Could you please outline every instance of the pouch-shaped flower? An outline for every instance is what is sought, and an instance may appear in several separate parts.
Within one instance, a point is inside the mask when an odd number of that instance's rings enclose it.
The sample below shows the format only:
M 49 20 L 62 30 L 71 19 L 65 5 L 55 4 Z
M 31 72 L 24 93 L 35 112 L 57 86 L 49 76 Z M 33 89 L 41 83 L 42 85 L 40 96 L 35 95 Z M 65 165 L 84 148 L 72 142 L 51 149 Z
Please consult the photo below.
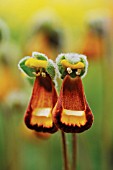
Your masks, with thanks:
M 85 56 L 71 53 L 72 54 L 60 54 L 62 55 L 58 56 L 57 61 L 58 68 L 61 75 L 64 79 L 62 83 L 62 87 L 61 88 L 59 97 L 57 102 L 53 110 L 53 119 L 56 126 L 65 132 L 70 133 L 79 133 L 84 131 L 90 128 L 92 124 L 93 120 L 93 117 L 92 112 L 86 100 L 82 83 L 81 76 L 85 76 L 83 75 L 86 74 L 87 68 L 87 61 Z
M 32 94 L 28 107 L 26 111 L 24 120 L 27 127 L 34 130 L 38 132 L 46 132 L 53 133 L 57 131 L 57 129 L 52 119 L 52 111 L 54 106 L 55 106 L 57 99 L 57 94 L 55 89 L 53 80 L 55 75 L 55 70 L 53 62 L 50 60 L 43 54 L 36 52 L 34 52 L 32 57 L 26 57 L 20 61 L 19 65 L 22 70 L 28 75 L 34 76 L 36 77 L 35 80 Z

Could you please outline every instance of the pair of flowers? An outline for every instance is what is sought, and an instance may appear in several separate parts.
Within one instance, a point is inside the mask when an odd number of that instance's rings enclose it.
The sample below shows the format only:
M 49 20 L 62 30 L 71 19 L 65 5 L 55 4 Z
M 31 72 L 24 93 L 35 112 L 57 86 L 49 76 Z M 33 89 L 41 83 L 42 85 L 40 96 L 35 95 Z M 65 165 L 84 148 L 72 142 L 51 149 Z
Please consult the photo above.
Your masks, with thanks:
M 88 63 L 86 57 L 86 56 L 78 54 L 73 53 L 61 54 L 56 58 L 56 64 L 45 55 L 41 53 L 37 52 L 33 52 L 32 57 L 25 57 L 21 59 L 18 65 L 21 71 L 22 71 L 32 78 L 35 78 L 33 90 L 31 98 L 28 107 L 26 111 L 24 120 L 27 127 L 38 132 L 46 132 L 53 133 L 60 129 L 68 133 L 79 133 L 84 131 L 90 128 L 92 124 L 93 120 L 93 116 L 90 108 L 86 100 L 82 83 L 81 77 L 85 76 L 87 72 Z M 56 73 L 58 73 L 61 79 L 63 79 L 61 87 L 59 97 L 55 88 L 56 79 L 57 79 Z

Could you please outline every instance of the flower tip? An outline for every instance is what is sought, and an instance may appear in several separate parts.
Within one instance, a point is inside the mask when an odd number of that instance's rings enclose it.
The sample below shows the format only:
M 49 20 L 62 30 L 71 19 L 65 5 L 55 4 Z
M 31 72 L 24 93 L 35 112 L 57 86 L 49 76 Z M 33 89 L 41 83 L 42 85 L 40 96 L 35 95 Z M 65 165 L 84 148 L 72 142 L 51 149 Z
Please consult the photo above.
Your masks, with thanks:
M 58 69 L 60 73 L 61 78 L 63 78 L 68 74 L 73 78 L 77 76 L 79 76 L 83 78 L 87 74 L 88 64 L 87 57 L 85 55 L 74 53 L 62 53 L 60 54 L 59 54 L 56 60 L 56 61 L 58 68 Z
M 32 57 L 36 58 L 40 60 L 48 60 L 48 58 L 45 54 L 38 52 L 32 52 Z

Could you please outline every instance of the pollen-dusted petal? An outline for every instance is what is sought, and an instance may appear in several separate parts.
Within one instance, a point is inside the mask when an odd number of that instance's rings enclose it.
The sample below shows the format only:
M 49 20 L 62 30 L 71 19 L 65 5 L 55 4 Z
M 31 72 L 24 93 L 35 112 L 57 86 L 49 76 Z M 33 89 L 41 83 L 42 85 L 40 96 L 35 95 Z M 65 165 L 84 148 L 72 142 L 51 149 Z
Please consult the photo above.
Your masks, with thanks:
M 81 79 L 78 75 L 76 78 L 72 78 L 68 75 L 66 75 L 62 84 L 62 89 L 61 87 L 60 95 L 54 109 L 53 110 L 53 119 L 57 127 L 68 133 L 72 132 L 73 133 L 79 133 L 84 131 L 88 129 L 92 124 L 93 120 L 93 116 L 91 110 L 88 105 L 85 97 Z
M 66 67 L 70 67 L 72 69 L 81 69 L 85 67 L 84 63 L 80 62 L 76 63 L 77 64 L 72 64 L 70 63 L 65 59 L 64 58 L 61 62 L 62 65 Z
M 35 58 L 31 58 L 33 57 L 29 58 L 30 59 L 26 60 L 25 65 L 31 68 L 46 68 L 48 63 L 46 60 L 39 60 Z
M 53 133 L 57 131 L 57 129 L 53 122 L 52 117 L 52 110 L 55 104 L 56 104 L 57 98 L 57 94 L 51 79 L 48 73 L 46 77 L 38 76 L 35 81 L 33 90 L 31 99 L 26 112 L 25 117 L 25 122 L 28 128 L 33 129 L 39 132 L 46 132 Z

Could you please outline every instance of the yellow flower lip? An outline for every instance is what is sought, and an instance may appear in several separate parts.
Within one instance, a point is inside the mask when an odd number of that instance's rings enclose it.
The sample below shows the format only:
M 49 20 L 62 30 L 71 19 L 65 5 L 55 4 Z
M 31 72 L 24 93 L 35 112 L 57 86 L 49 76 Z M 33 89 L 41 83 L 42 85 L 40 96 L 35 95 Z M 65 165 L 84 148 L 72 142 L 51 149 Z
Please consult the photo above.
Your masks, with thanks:
M 69 63 L 66 59 L 63 59 L 61 62 L 62 65 L 66 67 L 70 67 L 72 69 L 83 69 L 85 67 L 84 63 L 80 62 L 76 63 L 77 64 L 73 64 Z
M 61 119 L 62 123 L 66 123 L 65 124 L 70 126 L 71 125 L 75 125 L 73 126 L 77 125 L 79 128 L 81 125 L 85 125 L 87 120 L 86 121 L 85 111 L 78 111 L 72 110 L 64 109 L 64 111 L 63 111 Z
M 51 108 L 38 108 L 34 109 L 34 110 L 32 114 L 34 118 L 34 119 L 31 120 L 34 121 L 32 120 L 37 121 L 38 125 L 38 126 L 49 127 L 47 128 L 52 127 L 53 122 L 52 121 Z
M 34 68 L 45 68 L 46 69 L 48 62 L 45 60 L 40 60 L 33 58 L 28 58 L 30 59 L 26 60 L 25 64 L 27 67 Z

